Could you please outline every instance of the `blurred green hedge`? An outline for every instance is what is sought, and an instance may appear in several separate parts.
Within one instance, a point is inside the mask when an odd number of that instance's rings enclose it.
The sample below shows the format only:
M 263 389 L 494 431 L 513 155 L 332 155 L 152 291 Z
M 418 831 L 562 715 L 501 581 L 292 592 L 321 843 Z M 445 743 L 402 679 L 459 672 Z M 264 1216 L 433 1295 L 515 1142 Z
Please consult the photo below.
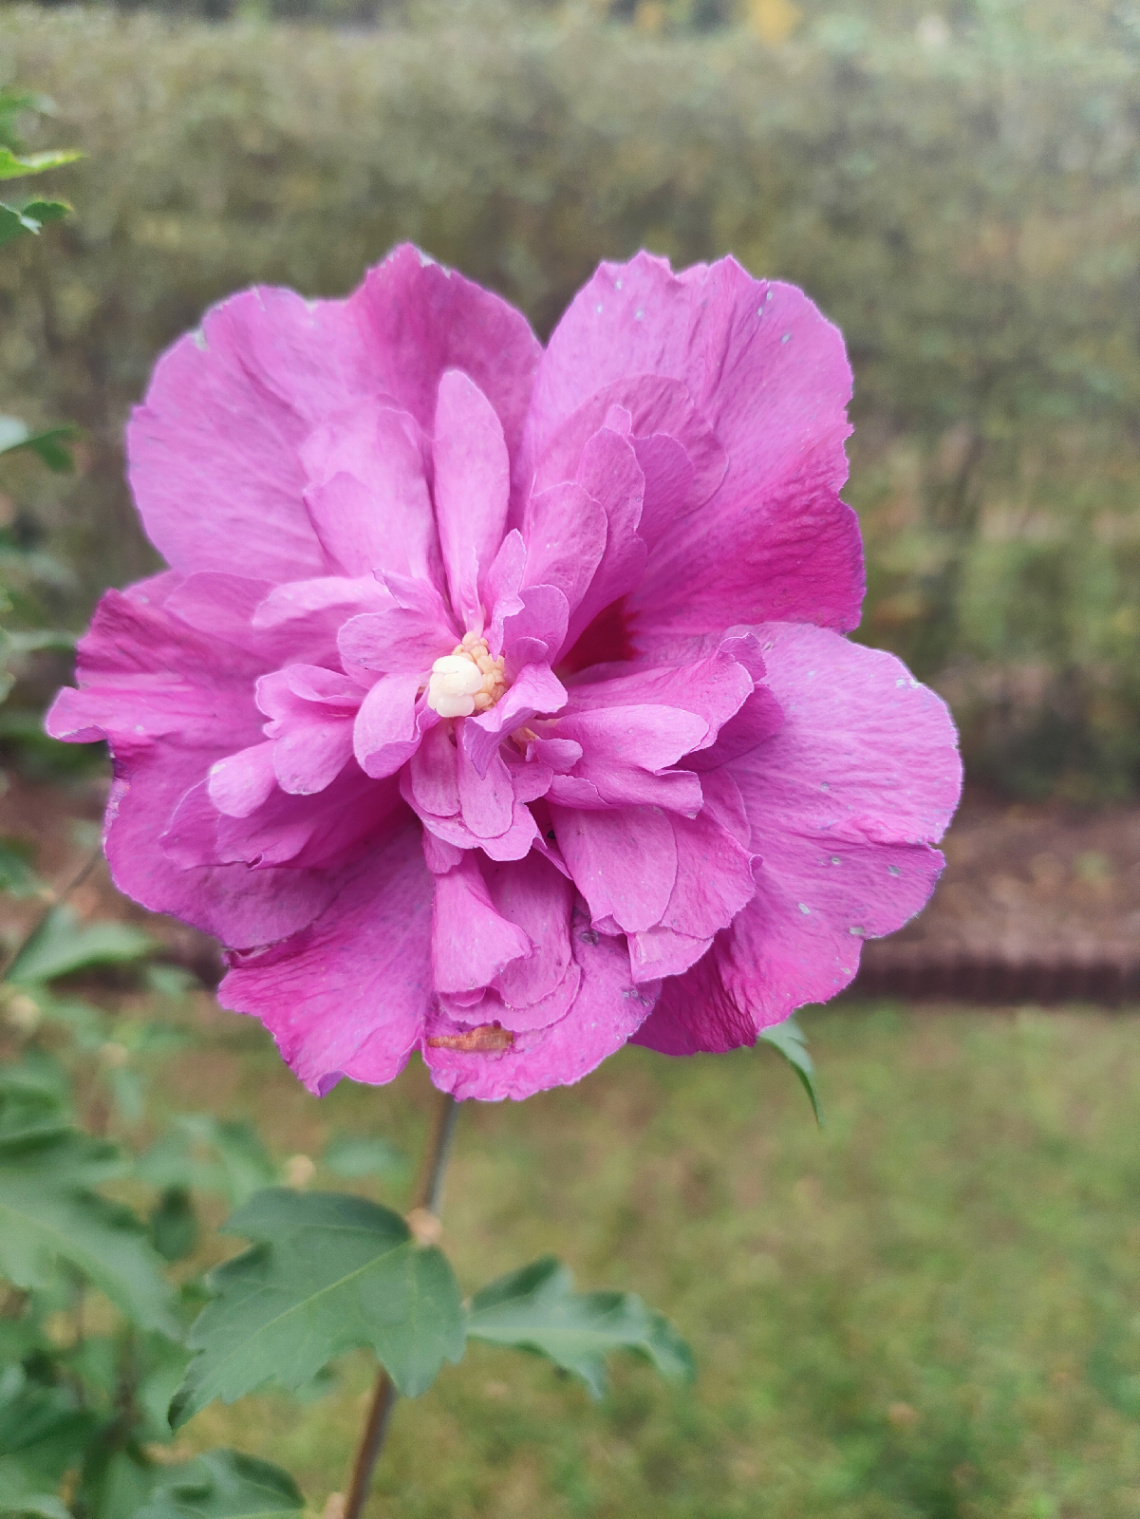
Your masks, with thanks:
M 857 374 L 851 498 L 865 521 L 872 590 L 861 638 L 897 649 L 952 699 L 975 773 L 1020 794 L 1099 798 L 1132 794 L 1140 784 L 1140 57 L 1137 47 L 1011 25 L 1016 6 L 990 4 L 967 32 L 925 27 L 892 35 L 832 15 L 769 47 L 754 27 L 656 38 L 585 8 L 522 19 L 484 4 L 456 5 L 412 27 L 341 34 L 250 21 L 214 26 L 94 11 L 0 8 L 0 73 L 66 104 L 50 138 L 78 142 L 91 156 L 81 171 L 55 177 L 78 211 L 46 258 L 11 257 L 0 284 L 0 400 L 32 394 L 43 418 L 74 417 L 89 431 L 84 473 L 66 492 L 29 479 L 24 486 L 54 546 L 69 552 L 82 582 L 77 615 L 103 583 L 134 577 L 150 566 L 121 482 L 120 426 L 158 351 L 218 297 L 253 280 L 286 282 L 310 293 L 342 293 L 395 241 L 407 237 L 523 305 L 543 333 L 597 261 L 648 246 L 682 264 L 732 251 L 756 273 L 795 279 L 845 328 Z

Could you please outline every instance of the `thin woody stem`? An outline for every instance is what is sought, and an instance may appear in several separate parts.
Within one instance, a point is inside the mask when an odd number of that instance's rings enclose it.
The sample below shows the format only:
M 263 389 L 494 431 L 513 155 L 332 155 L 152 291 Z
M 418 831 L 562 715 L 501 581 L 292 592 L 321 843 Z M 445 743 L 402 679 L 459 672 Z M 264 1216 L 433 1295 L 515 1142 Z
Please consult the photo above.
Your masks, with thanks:
M 386 1371 L 381 1369 L 376 1382 L 368 1414 L 354 1460 L 342 1519 L 359 1519 L 370 1490 L 372 1476 L 385 1442 L 388 1427 L 398 1394 Z M 458 1104 L 450 1094 L 439 1092 L 412 1212 L 425 1212 L 438 1219 L 440 1211 L 443 1181 L 458 1112 Z

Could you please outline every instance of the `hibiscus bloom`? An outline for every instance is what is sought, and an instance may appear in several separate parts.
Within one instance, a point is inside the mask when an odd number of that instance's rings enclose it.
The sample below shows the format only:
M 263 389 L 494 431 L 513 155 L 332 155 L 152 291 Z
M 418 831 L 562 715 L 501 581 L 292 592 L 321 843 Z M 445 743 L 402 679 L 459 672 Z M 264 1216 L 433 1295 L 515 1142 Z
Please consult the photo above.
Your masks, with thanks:
M 732 259 L 675 274 L 657 257 L 600 267 L 542 349 L 522 315 L 494 295 L 403 246 L 344 301 L 307 302 L 285 289 L 253 289 L 223 303 L 163 357 L 128 433 L 131 484 L 147 533 L 171 569 L 103 599 L 78 654 L 78 689 L 61 691 L 47 721 L 55 738 L 109 741 L 115 766 L 105 845 L 116 885 L 147 907 L 194 923 L 228 946 L 222 1005 L 261 1018 L 301 1080 L 321 1094 L 342 1078 L 386 1083 L 419 1048 L 436 1084 L 462 1098 L 519 1098 L 581 1077 L 628 1040 L 671 1054 L 727 1050 L 852 981 L 863 938 L 892 932 L 926 903 L 943 862 L 934 846 L 955 808 L 961 780 L 953 727 L 943 704 L 893 657 L 846 640 L 858 621 L 865 580 L 857 519 L 841 500 L 851 376 L 840 334 L 795 287 L 753 279 Z

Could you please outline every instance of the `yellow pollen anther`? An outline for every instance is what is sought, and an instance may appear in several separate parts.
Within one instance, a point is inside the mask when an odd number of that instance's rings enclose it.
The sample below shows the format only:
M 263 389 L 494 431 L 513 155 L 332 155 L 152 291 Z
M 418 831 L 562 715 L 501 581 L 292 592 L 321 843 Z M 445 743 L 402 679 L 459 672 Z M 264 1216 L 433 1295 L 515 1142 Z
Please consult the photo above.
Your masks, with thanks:
M 451 654 L 438 658 L 433 664 L 427 691 L 427 704 L 444 717 L 465 717 L 491 708 L 507 689 L 503 657 L 492 659 L 486 640 L 482 636 L 468 632 Z

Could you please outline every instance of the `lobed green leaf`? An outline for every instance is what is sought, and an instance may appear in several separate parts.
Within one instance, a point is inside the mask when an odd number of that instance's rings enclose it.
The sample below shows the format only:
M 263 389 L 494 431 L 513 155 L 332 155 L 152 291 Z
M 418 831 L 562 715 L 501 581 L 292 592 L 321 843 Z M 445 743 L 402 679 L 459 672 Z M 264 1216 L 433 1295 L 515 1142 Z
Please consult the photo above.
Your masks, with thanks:
M 665 1318 L 633 1294 L 614 1291 L 574 1292 L 571 1272 L 554 1257 L 545 1257 L 489 1284 L 472 1299 L 467 1320 L 467 1337 L 537 1353 L 582 1379 L 593 1397 L 601 1397 L 606 1386 L 605 1357 L 615 1350 L 629 1350 L 644 1356 L 666 1377 L 690 1380 L 696 1371 L 691 1351 Z
M 444 1360 L 459 1361 L 465 1345 L 460 1294 L 450 1264 L 438 1249 L 417 1246 L 404 1220 L 394 1212 L 359 1197 L 323 1192 L 303 1194 L 276 1188 L 257 1193 L 224 1227 L 256 1242 L 252 1248 L 213 1271 L 207 1283 L 216 1295 L 193 1326 L 188 1343 L 198 1353 L 171 1407 L 171 1422 L 176 1428 L 217 1397 L 228 1403 L 271 1381 L 291 1390 L 303 1385 L 340 1353 L 359 1346 L 371 1346 L 402 1394 L 413 1397 L 430 1387 Z

